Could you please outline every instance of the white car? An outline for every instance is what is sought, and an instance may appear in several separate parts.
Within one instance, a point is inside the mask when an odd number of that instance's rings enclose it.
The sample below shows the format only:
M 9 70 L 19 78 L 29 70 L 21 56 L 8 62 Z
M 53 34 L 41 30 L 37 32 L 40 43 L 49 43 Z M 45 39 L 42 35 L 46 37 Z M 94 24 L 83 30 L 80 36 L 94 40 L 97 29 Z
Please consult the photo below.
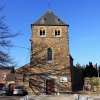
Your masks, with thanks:
M 13 93 L 13 95 L 24 95 L 22 96 L 27 95 L 27 91 L 24 90 L 23 87 L 19 86 L 17 87 L 15 87 Z

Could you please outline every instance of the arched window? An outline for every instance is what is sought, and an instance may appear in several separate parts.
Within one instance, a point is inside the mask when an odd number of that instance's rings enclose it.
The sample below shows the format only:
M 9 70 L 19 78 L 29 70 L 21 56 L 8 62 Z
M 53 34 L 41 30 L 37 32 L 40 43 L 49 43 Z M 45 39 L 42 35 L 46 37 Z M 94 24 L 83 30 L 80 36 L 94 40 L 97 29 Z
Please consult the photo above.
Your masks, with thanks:
M 46 35 L 46 31 L 45 27 L 41 27 L 39 30 L 39 36 L 41 37 L 45 37 Z
M 40 30 L 40 36 L 45 36 L 45 30 Z
M 60 28 L 55 28 L 54 32 L 54 36 L 57 37 L 61 37 L 62 29 Z
M 55 30 L 55 36 L 59 36 L 57 37 L 61 36 L 60 32 L 61 34 L 60 30 Z
M 49 57 L 47 57 L 49 62 L 53 61 L 52 60 L 52 49 L 50 48 L 48 48 L 47 52 L 48 56 Z

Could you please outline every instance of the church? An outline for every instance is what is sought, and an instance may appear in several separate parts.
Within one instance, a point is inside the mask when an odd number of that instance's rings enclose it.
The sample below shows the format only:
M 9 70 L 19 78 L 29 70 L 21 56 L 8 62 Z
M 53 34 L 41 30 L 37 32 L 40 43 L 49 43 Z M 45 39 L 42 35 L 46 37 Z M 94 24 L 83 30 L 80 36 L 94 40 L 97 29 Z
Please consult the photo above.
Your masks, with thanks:
M 50 10 L 49 9 L 46 13 L 35 22 L 32 24 L 31 25 L 32 32 L 31 39 L 31 48 L 30 63 L 16 70 L 16 85 L 20 85 L 28 88 L 27 89 L 27 90 L 33 92 L 31 93 L 36 95 L 43 94 L 50 94 L 65 93 L 69 91 L 72 91 L 73 85 L 73 76 L 74 78 L 72 67 L 73 69 L 73 59 L 71 55 L 70 56 L 69 46 L 69 42 L 68 31 L 69 25 L 64 22 L 54 13 Z
M 59 91 L 60 92 L 72 91 L 72 74 L 73 59 L 70 54 L 69 48 L 69 44 L 68 29 L 69 25 L 64 22 L 50 10 L 48 10 L 43 16 L 34 23 L 31 26 L 32 31 L 31 44 L 31 54 L 30 67 L 31 71 L 30 80 L 30 86 L 33 90 L 35 92 L 38 94 L 40 93 L 53 94 Z

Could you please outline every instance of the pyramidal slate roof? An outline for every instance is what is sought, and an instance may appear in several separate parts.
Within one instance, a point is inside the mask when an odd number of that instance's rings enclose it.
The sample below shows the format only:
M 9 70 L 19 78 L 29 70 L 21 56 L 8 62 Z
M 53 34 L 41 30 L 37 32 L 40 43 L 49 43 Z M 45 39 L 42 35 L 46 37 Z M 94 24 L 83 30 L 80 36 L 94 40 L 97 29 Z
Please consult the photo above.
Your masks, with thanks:
M 31 25 L 38 25 L 36 26 L 41 25 L 45 25 L 43 26 L 47 25 L 49 26 L 52 25 L 56 25 L 61 26 L 59 25 L 66 26 L 70 26 L 68 25 L 64 22 L 58 17 L 50 10 L 49 10 L 41 17 L 39 17 L 41 18 Z

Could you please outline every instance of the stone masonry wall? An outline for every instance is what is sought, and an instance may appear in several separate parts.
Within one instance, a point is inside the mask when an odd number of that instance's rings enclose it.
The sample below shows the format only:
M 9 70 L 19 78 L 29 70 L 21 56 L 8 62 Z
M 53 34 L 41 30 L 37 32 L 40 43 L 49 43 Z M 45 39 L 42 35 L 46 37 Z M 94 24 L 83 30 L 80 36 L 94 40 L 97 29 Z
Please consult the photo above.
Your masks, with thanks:
M 70 61 L 69 45 L 68 34 L 68 27 L 66 26 L 32 26 L 32 36 L 31 41 L 32 39 L 31 50 L 31 70 L 33 70 L 33 73 L 39 73 L 39 74 L 41 73 L 54 72 L 56 75 L 58 79 L 57 84 L 61 90 L 68 91 L 66 90 L 71 90 L 71 75 L 70 66 L 71 68 Z M 39 48 L 35 46 L 37 45 L 33 45 L 37 43 L 41 45 L 39 46 L 46 45 L 46 47 L 43 53 L 40 53 L 40 57 L 42 58 L 42 54 L 44 55 L 45 54 L 46 59 L 47 57 L 47 48 L 51 47 L 50 48 L 52 49 L 52 53 L 53 57 L 52 62 L 51 64 L 46 63 L 44 64 L 43 62 L 44 70 L 42 66 L 42 68 L 37 68 L 32 65 L 33 62 L 34 64 L 33 55 L 35 51 L 36 53 L 36 50 L 39 50 L 34 48 Z M 66 83 L 62 83 L 59 81 L 60 77 L 61 77 L 64 76 L 68 77 L 68 82 Z M 42 28 L 43 29 L 45 29 L 46 36 L 44 37 L 40 37 L 40 32 L 38 31 Z M 61 31 L 61 37 L 55 37 L 55 29 L 60 29 Z M 59 71 L 56 70 L 58 69 Z

